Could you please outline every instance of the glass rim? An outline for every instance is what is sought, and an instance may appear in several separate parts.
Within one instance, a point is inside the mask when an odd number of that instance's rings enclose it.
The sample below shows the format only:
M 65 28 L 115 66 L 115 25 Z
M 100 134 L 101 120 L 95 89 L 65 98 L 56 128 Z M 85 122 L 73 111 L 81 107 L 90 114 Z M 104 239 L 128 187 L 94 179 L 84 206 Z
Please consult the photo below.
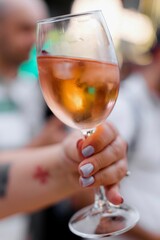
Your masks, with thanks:
M 97 9 L 95 10 L 87 11 L 76 13 L 71 14 L 73 13 L 71 13 L 63 15 L 55 16 L 56 17 L 51 17 L 43 19 L 38 20 L 37 23 L 38 24 L 45 24 L 55 22 L 59 22 L 61 20 L 66 20 L 70 18 L 76 17 L 77 16 L 90 15 L 96 13 L 101 13 L 102 15 L 102 11 L 101 9 Z

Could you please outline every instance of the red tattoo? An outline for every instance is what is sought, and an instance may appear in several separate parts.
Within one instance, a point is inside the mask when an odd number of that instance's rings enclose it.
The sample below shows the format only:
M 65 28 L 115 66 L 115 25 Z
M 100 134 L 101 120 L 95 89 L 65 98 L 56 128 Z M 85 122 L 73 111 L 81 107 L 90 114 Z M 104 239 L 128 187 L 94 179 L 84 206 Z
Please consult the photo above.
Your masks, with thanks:
M 38 166 L 35 171 L 34 175 L 33 176 L 34 179 L 37 179 L 41 182 L 39 183 L 45 184 L 48 180 L 49 175 L 48 171 L 45 171 L 42 167 Z

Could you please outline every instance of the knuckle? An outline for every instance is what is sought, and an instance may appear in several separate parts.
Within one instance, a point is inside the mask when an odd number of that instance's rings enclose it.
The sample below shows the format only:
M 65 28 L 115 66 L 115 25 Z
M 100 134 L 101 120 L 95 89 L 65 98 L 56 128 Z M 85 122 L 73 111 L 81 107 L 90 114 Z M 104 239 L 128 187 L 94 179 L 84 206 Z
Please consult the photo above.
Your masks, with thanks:
M 96 180 L 97 184 L 102 185 L 106 185 L 107 181 L 108 183 L 106 175 L 104 171 L 101 171 L 98 175 L 97 173 Z
M 97 172 L 103 167 L 103 163 L 102 156 L 100 158 L 99 154 L 95 155 L 94 156 L 92 162 L 94 166 L 94 170 L 96 170 L 93 172 Z
M 128 145 L 126 141 L 122 138 L 121 137 L 121 142 L 123 150 L 124 156 L 126 156 Z
M 125 177 L 127 170 L 127 168 L 126 159 L 123 159 L 119 161 L 118 164 L 118 169 L 117 173 L 119 173 L 117 175 L 119 180 L 120 180 L 124 177 Z
M 125 177 L 127 169 L 126 159 L 125 158 L 121 160 L 120 160 L 116 163 L 107 168 L 103 169 L 95 174 L 96 184 L 97 185 L 104 185 L 109 186 L 117 183 Z
M 107 124 L 110 128 L 112 132 L 114 135 L 118 135 L 118 131 L 113 124 L 114 123 L 108 122 L 107 123 Z
M 111 146 L 112 148 L 112 152 L 115 157 L 117 157 L 121 156 L 122 152 L 122 148 L 121 147 L 117 141 L 114 141 Z
M 103 134 L 100 135 L 105 137 L 104 141 L 106 142 L 106 138 L 108 141 L 108 142 L 112 142 L 116 137 L 118 135 L 117 130 L 113 125 L 111 122 L 106 122 L 106 123 L 101 130 L 101 132 L 103 128 L 103 132 L 107 133 L 105 135 Z M 107 135 L 107 138 L 106 137 Z
M 100 171 L 95 174 L 94 173 L 95 182 L 95 186 L 106 185 L 107 181 L 108 183 L 107 177 L 108 179 L 107 175 L 106 175 L 104 170 L 102 170 Z
M 112 148 L 113 154 L 117 157 L 121 158 L 125 156 L 126 155 L 126 151 L 127 145 L 125 141 L 119 136 L 118 136 L 116 140 L 112 143 Z

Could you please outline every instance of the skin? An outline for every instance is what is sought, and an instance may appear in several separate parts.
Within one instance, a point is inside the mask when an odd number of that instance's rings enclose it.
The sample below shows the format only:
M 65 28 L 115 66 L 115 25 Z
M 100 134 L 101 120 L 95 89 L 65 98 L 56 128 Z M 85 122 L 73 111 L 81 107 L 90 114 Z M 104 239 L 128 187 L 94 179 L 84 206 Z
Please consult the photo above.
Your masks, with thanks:
M 0 167 L 5 166 L 10 166 L 7 173 L 8 177 L 5 183 L 5 193 L 0 198 L 0 219 L 4 218 L 11 215 L 22 212 L 28 213 L 42 208 L 55 203 L 67 197 L 70 197 L 83 190 L 84 193 L 90 189 L 101 185 L 105 185 L 107 196 L 112 203 L 117 204 L 122 204 L 122 198 L 119 192 L 119 182 L 125 175 L 127 170 L 126 151 L 126 144 L 111 124 L 105 123 L 101 126 L 99 126 L 94 134 L 86 139 L 82 139 L 82 135 L 79 131 L 75 131 L 69 134 L 63 142 L 48 146 L 39 148 L 34 148 L 0 152 Z M 83 187 L 82 185 L 84 178 L 83 172 L 80 169 L 82 165 L 89 164 L 87 163 L 92 163 L 94 167 L 92 172 L 85 177 L 86 178 L 93 176 L 94 180 L 93 184 Z M 85 157 L 82 155 L 82 151 L 88 146 L 92 146 L 95 151 L 93 155 Z
M 50 116 L 47 120 L 43 127 L 38 135 L 33 138 L 32 141 L 25 147 L 33 147 L 49 145 L 57 143 L 61 141 L 66 137 L 69 130 L 66 127 L 61 121 L 54 116 Z

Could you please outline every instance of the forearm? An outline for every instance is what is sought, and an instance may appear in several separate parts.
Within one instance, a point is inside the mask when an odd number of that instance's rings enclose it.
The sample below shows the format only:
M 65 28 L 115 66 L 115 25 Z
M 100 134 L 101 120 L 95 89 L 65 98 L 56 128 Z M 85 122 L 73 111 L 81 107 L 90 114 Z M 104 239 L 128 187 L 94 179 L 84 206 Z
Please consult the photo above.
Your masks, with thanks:
M 25 147 L 26 148 L 30 148 L 39 147 L 43 146 L 41 147 L 48 145 L 49 145 L 45 138 L 42 137 L 41 134 L 37 136 L 32 139 Z
M 54 203 L 72 194 L 76 187 L 79 188 L 78 179 L 77 180 L 77 186 L 71 184 L 74 183 L 66 173 L 66 168 L 63 168 L 61 161 L 61 150 L 59 145 L 55 145 L 55 146 L 38 149 L 27 150 L 17 151 L 5 153 L 5 152 L 0 154 L 0 165 L 2 170 L 4 165 L 8 167 L 8 172 L 6 182 L 5 190 L 0 196 L 0 218 L 2 218 L 15 213 L 22 212 L 30 212 Z M 3 182 L 0 184 L 4 184 Z

